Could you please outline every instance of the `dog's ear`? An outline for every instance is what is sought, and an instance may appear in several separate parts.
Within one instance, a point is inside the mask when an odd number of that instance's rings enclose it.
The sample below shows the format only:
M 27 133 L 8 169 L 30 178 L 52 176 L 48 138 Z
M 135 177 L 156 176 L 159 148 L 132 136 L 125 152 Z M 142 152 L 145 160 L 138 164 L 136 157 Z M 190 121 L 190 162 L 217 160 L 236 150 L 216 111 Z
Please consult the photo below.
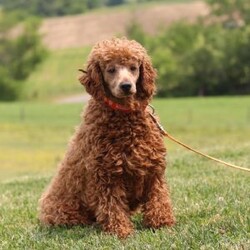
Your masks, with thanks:
M 97 62 L 89 61 L 87 69 L 85 74 L 79 78 L 80 83 L 84 86 L 87 92 L 96 99 L 98 99 L 104 94 L 103 85 L 103 79 L 101 70 L 99 65 Z
M 137 85 L 137 97 L 142 100 L 150 100 L 156 90 L 155 81 L 157 75 L 156 71 L 153 67 L 150 59 L 147 55 L 142 62 L 141 66 L 140 67 L 140 74 L 139 79 Z

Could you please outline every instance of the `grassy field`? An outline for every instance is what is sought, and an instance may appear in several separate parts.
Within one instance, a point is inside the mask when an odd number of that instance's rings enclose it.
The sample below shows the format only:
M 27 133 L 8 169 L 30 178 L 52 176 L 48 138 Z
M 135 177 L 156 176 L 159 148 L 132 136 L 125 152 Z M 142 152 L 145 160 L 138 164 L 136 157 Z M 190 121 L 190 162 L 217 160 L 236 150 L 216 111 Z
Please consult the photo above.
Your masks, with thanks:
M 85 47 L 83 48 L 74 48 L 55 51 L 50 51 L 47 57 L 30 76 L 24 83 L 23 99 L 41 99 L 39 100 L 50 99 L 56 96 L 65 96 L 69 94 L 75 93 L 79 93 L 84 90 L 78 80 L 80 74 L 78 69 L 83 67 L 91 48 Z
M 142 227 L 139 215 L 133 218 L 136 229 L 135 235 L 123 241 L 103 233 L 96 227 L 79 227 L 67 228 L 63 227 L 49 228 L 40 226 L 37 219 L 37 202 L 42 192 L 48 183 L 55 171 L 57 163 L 62 157 L 69 139 L 80 119 L 79 115 L 82 108 L 81 104 L 66 104 L 62 105 L 25 102 L 27 103 L 0 104 L 0 249 L 173 249 L 250 249 L 250 210 L 250 190 L 249 185 L 250 175 L 245 172 L 236 171 L 203 159 L 198 156 L 188 152 L 169 141 L 165 141 L 169 152 L 168 160 L 169 164 L 166 176 L 169 183 L 177 221 L 177 225 L 172 228 L 153 231 Z M 216 98 L 155 100 L 154 104 L 161 118 L 162 123 L 169 132 L 178 138 L 211 155 L 242 166 L 249 167 L 250 157 L 250 97 L 236 97 L 234 98 Z

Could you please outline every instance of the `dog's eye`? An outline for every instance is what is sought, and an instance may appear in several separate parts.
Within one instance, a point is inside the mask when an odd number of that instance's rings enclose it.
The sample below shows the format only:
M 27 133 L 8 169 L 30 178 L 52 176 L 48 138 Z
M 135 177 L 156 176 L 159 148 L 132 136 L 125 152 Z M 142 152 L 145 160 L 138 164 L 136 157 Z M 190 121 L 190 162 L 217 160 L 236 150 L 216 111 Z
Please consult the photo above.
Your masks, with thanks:
M 110 68 L 106 71 L 111 74 L 115 73 L 116 69 L 114 68 Z
M 135 66 L 130 66 L 130 70 L 132 71 L 136 71 L 137 69 L 137 67 Z

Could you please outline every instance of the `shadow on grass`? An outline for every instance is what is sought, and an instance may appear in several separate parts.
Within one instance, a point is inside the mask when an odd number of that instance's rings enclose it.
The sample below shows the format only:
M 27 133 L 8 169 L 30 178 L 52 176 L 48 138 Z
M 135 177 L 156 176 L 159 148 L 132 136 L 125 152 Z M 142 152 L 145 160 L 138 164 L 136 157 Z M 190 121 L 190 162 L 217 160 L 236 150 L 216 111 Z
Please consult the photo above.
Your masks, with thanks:
M 114 237 L 118 239 L 116 236 L 108 234 L 103 232 L 98 224 L 90 225 L 63 226 L 46 226 L 42 225 L 38 222 L 36 227 L 33 229 L 33 233 L 34 240 L 40 241 L 57 240 L 55 241 L 73 240 L 77 241 L 87 239 L 90 237 Z M 154 233 L 158 231 L 158 228 L 157 230 L 145 227 L 142 222 L 142 214 L 138 213 L 132 217 L 132 221 L 134 226 L 135 232 L 134 236 L 139 233 L 139 234 L 150 233 L 148 232 Z M 168 228 L 164 228 L 161 230 L 168 230 Z

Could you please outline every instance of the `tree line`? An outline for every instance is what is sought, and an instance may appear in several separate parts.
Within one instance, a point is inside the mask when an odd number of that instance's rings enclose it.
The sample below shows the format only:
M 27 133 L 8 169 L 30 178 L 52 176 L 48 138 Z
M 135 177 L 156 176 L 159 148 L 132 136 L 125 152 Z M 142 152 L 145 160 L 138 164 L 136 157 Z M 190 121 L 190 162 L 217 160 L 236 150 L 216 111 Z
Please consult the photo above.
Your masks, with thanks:
M 219 2 L 215 0 L 208 0 L 212 11 L 208 17 L 200 18 L 195 24 L 190 24 L 183 22 L 174 23 L 170 28 L 159 31 L 156 35 L 152 36 L 146 34 L 138 24 L 134 22 L 127 29 L 128 36 L 140 42 L 147 48 L 158 71 L 158 96 L 165 96 L 232 95 L 250 94 L 250 6 L 246 0 L 223 0 Z
M 0 0 L 0 6 L 2 6 L 5 11 L 14 11 L 23 12 L 23 14 L 33 15 L 42 17 L 59 16 L 78 14 L 83 13 L 89 10 L 105 6 L 112 6 L 124 4 L 134 2 L 148 2 L 153 0 L 93 0 L 71 0 L 73 1 L 67 0 L 21 0 L 23 1 L 17 0 Z M 163 0 L 157 0 L 160 1 L 165 1 Z
M 46 56 L 46 50 L 42 44 L 40 37 L 37 33 L 39 22 L 37 19 L 30 19 L 24 23 L 20 35 L 14 38 L 11 35 L 10 31 L 13 27 L 17 25 L 16 16 L 2 12 L 0 15 L 0 100 L 4 100 L 8 101 L 18 99 L 22 93 L 23 82 L 35 68 Z
M 76 0 L 72 1 L 64 0 L 22 0 L 24 1 L 16 0 L 0 0 L 0 4 L 4 9 L 6 11 L 16 11 L 21 12 L 27 15 L 32 15 L 44 17 L 53 16 L 58 16 L 74 14 L 85 12 L 87 10 L 88 6 L 90 7 L 92 1 L 88 0 Z M 98 2 L 94 0 L 93 3 Z

